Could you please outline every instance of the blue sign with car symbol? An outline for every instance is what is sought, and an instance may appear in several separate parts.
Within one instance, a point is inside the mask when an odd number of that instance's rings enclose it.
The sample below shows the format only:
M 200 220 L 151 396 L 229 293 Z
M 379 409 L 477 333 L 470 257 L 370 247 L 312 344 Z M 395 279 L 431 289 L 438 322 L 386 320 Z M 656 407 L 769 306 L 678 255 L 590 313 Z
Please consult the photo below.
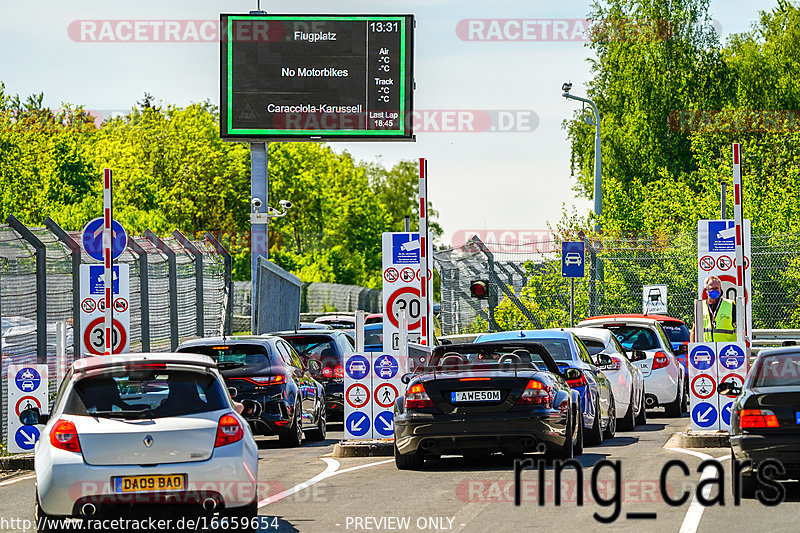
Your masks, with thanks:
M 713 351 L 710 347 L 701 345 L 694 348 L 689 355 L 690 364 L 697 369 L 702 371 L 710 368 L 713 366 L 715 359 L 715 355 Z
M 345 370 L 352 379 L 356 380 L 360 380 L 368 375 L 370 367 L 370 363 L 364 356 L 358 355 L 354 355 L 347 360 L 345 366 Z
M 30 392 L 34 391 L 39 387 L 41 380 L 40 374 L 38 372 L 35 368 L 25 367 L 18 371 L 15 377 L 15 382 L 18 389 L 25 392 Z
M 585 249 L 584 242 L 581 241 L 577 242 L 562 242 L 561 249 L 561 267 L 562 277 L 567 278 L 583 278 L 585 275 Z
M 738 369 L 744 364 L 745 358 L 744 349 L 734 344 L 724 346 L 720 351 L 719 356 L 720 364 L 729 370 Z
M 398 368 L 398 363 L 396 359 L 390 355 L 384 354 L 377 358 L 374 363 L 374 369 L 379 378 L 384 379 L 391 379 L 397 374 Z

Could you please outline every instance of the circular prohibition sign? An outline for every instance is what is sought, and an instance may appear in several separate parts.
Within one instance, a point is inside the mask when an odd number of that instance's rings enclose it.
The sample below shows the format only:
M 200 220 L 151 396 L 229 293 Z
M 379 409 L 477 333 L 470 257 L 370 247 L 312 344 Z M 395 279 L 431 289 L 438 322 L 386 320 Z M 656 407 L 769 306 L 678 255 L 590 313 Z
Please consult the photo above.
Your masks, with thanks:
M 376 387 L 373 395 L 376 403 L 383 408 L 389 408 L 393 406 L 398 394 L 397 388 L 392 383 L 385 382 Z
M 84 346 L 91 353 L 95 355 L 103 355 L 105 352 L 105 329 L 104 325 L 105 317 L 98 317 L 91 321 L 87 326 L 83 334 Z M 112 353 L 117 354 L 122 353 L 122 349 L 126 345 L 127 337 L 127 333 L 121 323 L 117 320 L 113 319 L 112 341 L 113 347 Z
M 26 400 L 31 401 L 35 404 L 37 408 L 41 410 L 41 405 L 40 400 L 33 396 L 24 396 L 18 400 L 15 409 L 18 417 L 21 413 L 21 409 L 20 409 L 22 402 Z M 30 407 L 25 406 L 29 409 Z
M 345 395 L 345 398 L 348 404 L 357 409 L 364 407 L 369 402 L 370 394 L 369 389 L 361 383 L 355 383 L 348 388 Z M 362 399 L 362 394 L 363 396 L 363 402 Z
M 695 376 L 691 383 L 691 388 L 696 397 L 704 400 L 712 397 L 716 392 L 716 384 L 711 376 L 707 374 L 699 374 Z M 710 392 L 705 395 L 700 394 L 696 388 L 696 382 L 701 378 L 708 379 Z
M 407 310 L 407 316 L 409 320 L 408 329 L 409 331 L 417 329 L 420 325 L 420 305 L 419 301 L 420 293 L 419 289 L 412 287 L 405 287 L 397 290 L 391 294 L 386 303 L 386 315 L 391 323 L 399 329 L 399 323 L 397 317 L 394 312 L 394 306 L 396 305 Z M 415 310 L 412 302 L 417 304 Z M 411 322 L 412 319 L 416 321 Z

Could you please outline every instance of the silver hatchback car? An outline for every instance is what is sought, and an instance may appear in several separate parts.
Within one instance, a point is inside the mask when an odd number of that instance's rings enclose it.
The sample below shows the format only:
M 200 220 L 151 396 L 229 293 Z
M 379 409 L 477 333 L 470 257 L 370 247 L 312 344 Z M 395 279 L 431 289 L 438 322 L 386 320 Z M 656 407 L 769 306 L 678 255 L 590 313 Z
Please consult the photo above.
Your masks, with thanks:
M 79 359 L 72 364 L 61 385 L 51 413 L 42 415 L 36 408 L 23 411 L 19 417 L 23 424 L 46 424 L 35 449 L 36 495 L 37 524 L 46 524 L 43 529 L 59 529 L 63 518 L 143 518 L 151 516 L 205 516 L 212 520 L 217 514 L 240 519 L 242 525 L 257 521 L 257 447 L 248 424 L 237 412 L 214 362 L 204 355 L 163 354 L 120 355 Z

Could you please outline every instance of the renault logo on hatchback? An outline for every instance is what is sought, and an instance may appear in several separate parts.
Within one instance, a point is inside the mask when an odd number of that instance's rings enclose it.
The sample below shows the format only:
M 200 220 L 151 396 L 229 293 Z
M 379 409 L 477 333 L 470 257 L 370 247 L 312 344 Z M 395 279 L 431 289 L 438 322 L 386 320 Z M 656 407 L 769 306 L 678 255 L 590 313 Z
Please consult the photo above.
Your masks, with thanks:
M 152 436 L 151 435 L 147 435 L 144 439 L 143 441 L 146 447 L 151 447 L 154 442 L 154 440 Z

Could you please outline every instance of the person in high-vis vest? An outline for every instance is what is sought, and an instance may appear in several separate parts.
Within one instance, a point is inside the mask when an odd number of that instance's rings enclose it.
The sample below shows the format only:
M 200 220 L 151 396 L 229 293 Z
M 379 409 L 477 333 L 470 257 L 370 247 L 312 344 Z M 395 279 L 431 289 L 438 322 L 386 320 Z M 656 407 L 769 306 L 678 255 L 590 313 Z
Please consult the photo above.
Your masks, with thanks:
M 704 301 L 703 310 L 703 327 L 704 337 L 703 342 L 733 342 L 737 341 L 736 324 L 736 305 L 733 300 L 722 298 L 722 287 L 720 278 L 716 276 L 710 276 L 705 281 L 704 286 L 707 297 Z M 691 333 L 691 341 L 694 342 L 694 327 Z

